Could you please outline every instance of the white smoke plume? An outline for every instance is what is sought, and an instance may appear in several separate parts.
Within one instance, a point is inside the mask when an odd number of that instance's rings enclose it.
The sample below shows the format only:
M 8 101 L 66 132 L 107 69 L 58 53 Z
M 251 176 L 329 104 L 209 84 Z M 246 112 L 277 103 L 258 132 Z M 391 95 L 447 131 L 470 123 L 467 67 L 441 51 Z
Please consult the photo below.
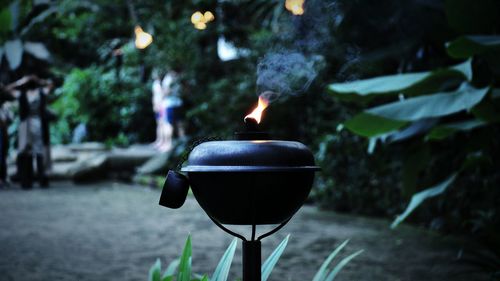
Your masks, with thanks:
M 324 66 L 324 58 L 322 54 L 330 41 L 330 36 L 329 23 L 331 19 L 332 12 L 331 5 L 325 0 L 305 0 L 305 13 L 301 16 L 294 16 L 290 15 L 288 27 L 283 29 L 285 33 L 277 35 L 281 38 L 281 43 L 276 46 L 261 59 L 257 66 L 257 79 L 256 83 L 258 95 L 266 98 L 269 102 L 273 102 L 284 96 L 293 96 L 305 93 L 317 76 L 319 72 Z

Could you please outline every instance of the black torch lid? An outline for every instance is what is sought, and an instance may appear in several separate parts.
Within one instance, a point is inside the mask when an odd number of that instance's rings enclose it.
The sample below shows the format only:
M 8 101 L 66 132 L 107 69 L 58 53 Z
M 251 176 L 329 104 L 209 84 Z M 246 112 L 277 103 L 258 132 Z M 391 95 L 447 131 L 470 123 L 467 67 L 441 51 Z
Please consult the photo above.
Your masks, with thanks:
M 182 171 L 187 172 L 269 172 L 278 171 L 319 170 L 319 167 L 315 165 L 313 156 L 311 152 L 306 146 L 299 142 L 291 141 L 267 140 L 239 140 L 237 141 L 212 141 L 203 143 L 195 147 L 190 154 L 188 160 L 189 165 L 183 168 Z

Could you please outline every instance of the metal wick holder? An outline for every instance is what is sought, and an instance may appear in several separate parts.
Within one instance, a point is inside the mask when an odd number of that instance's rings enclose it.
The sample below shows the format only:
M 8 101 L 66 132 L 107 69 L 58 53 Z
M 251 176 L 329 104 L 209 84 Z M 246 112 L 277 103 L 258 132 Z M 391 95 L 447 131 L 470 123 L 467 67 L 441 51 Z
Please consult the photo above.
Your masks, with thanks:
M 302 206 L 311 189 L 314 177 L 314 172 L 320 169 L 315 165 L 313 155 L 307 147 L 299 142 L 270 140 L 268 134 L 258 130 L 257 123 L 253 120 L 245 120 L 248 130 L 236 134 L 237 140 L 204 142 L 195 147 L 191 152 L 188 159 L 188 165 L 181 170 L 186 176 L 178 172 L 169 171 L 160 199 L 160 205 L 172 208 L 179 208 L 184 203 L 189 185 L 198 202 L 210 218 L 219 228 L 233 236 L 240 238 L 243 242 L 243 281 L 261 281 L 261 240 L 281 229 Z M 223 225 L 252 225 L 252 232 L 250 240 Z M 266 233 L 256 237 L 257 225 L 275 224 L 279 226 Z

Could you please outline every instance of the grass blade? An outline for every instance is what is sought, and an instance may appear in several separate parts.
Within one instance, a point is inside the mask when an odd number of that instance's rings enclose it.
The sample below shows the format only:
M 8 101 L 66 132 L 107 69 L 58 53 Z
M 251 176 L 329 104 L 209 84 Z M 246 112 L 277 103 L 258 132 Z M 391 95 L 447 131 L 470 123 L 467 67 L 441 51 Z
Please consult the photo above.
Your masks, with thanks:
M 326 275 L 327 275 L 327 268 L 337 254 L 348 244 L 349 240 L 346 240 L 331 253 L 328 257 L 323 263 L 315 275 L 312 281 L 322 281 L 324 280 Z
M 177 276 L 177 281 L 190 281 L 191 275 L 192 250 L 191 243 L 191 237 L 192 236 L 188 235 L 181 258 L 180 257 L 179 270 Z
M 339 262 L 325 280 L 326 281 L 333 281 L 337 274 L 354 258 L 363 252 L 365 250 L 360 250 L 356 252 L 347 257 L 346 257 Z
M 427 199 L 438 195 L 446 191 L 446 190 L 451 184 L 455 179 L 458 173 L 453 173 L 450 177 L 443 181 L 431 187 L 417 193 L 413 195 L 411 199 L 409 204 L 406 209 L 403 213 L 397 216 L 397 217 L 392 223 L 390 227 L 393 229 L 395 228 L 403 221 L 423 202 Z
M 226 250 L 219 262 L 216 268 L 212 277 L 211 281 L 226 281 L 228 277 L 229 272 L 235 252 L 237 244 L 237 240 L 235 237 L 233 240 Z
M 286 237 L 276 248 L 266 260 L 262 266 L 261 271 L 261 279 L 262 281 L 266 281 L 270 275 L 273 269 L 283 252 L 287 245 L 290 235 L 287 235 Z
M 152 267 L 150 268 L 148 277 L 148 281 L 161 281 L 161 264 L 160 259 L 156 259 L 156 261 Z

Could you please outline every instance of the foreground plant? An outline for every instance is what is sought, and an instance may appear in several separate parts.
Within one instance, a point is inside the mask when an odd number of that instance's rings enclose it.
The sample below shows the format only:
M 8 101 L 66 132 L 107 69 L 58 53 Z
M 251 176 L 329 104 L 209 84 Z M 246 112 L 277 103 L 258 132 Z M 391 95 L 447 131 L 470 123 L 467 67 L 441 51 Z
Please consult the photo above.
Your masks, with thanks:
M 496 158 L 493 156 L 498 149 L 498 143 L 488 140 L 498 129 L 500 118 L 500 91 L 498 87 L 500 80 L 499 61 L 494 59 L 500 54 L 500 36 L 494 35 L 461 36 L 445 45 L 447 52 L 453 59 L 467 59 L 462 63 L 444 68 L 440 68 L 429 71 L 397 74 L 343 83 L 334 83 L 329 86 L 330 92 L 341 100 L 355 102 L 365 105 L 375 100 L 392 101 L 365 109 L 347 121 L 341 126 L 360 136 L 368 138 L 368 153 L 373 153 L 378 143 L 406 143 L 400 146 L 406 150 L 402 168 L 402 195 L 411 198 L 406 210 L 393 221 L 391 227 L 395 228 L 426 200 L 444 193 L 449 187 L 457 182 L 456 178 L 469 179 L 473 184 L 495 193 L 495 174 Z M 422 181 L 422 175 L 431 175 L 428 181 Z M 445 169 L 443 163 L 448 164 Z
M 170 281 L 174 280 L 179 281 L 227 281 L 229 272 L 237 245 L 237 239 L 235 238 L 228 247 L 219 262 L 211 278 L 207 274 L 201 275 L 192 272 L 192 256 L 191 237 L 189 235 L 186 241 L 181 257 L 171 262 L 162 274 L 161 262 L 158 258 L 149 271 L 148 281 Z M 332 261 L 347 244 L 350 240 L 346 240 L 330 254 L 313 277 L 312 281 L 333 281 L 338 274 L 350 261 L 363 252 L 362 249 L 344 258 L 337 264 L 333 266 Z M 262 281 L 266 281 L 269 277 L 276 264 L 286 247 L 289 239 L 289 234 L 275 249 L 262 265 Z

